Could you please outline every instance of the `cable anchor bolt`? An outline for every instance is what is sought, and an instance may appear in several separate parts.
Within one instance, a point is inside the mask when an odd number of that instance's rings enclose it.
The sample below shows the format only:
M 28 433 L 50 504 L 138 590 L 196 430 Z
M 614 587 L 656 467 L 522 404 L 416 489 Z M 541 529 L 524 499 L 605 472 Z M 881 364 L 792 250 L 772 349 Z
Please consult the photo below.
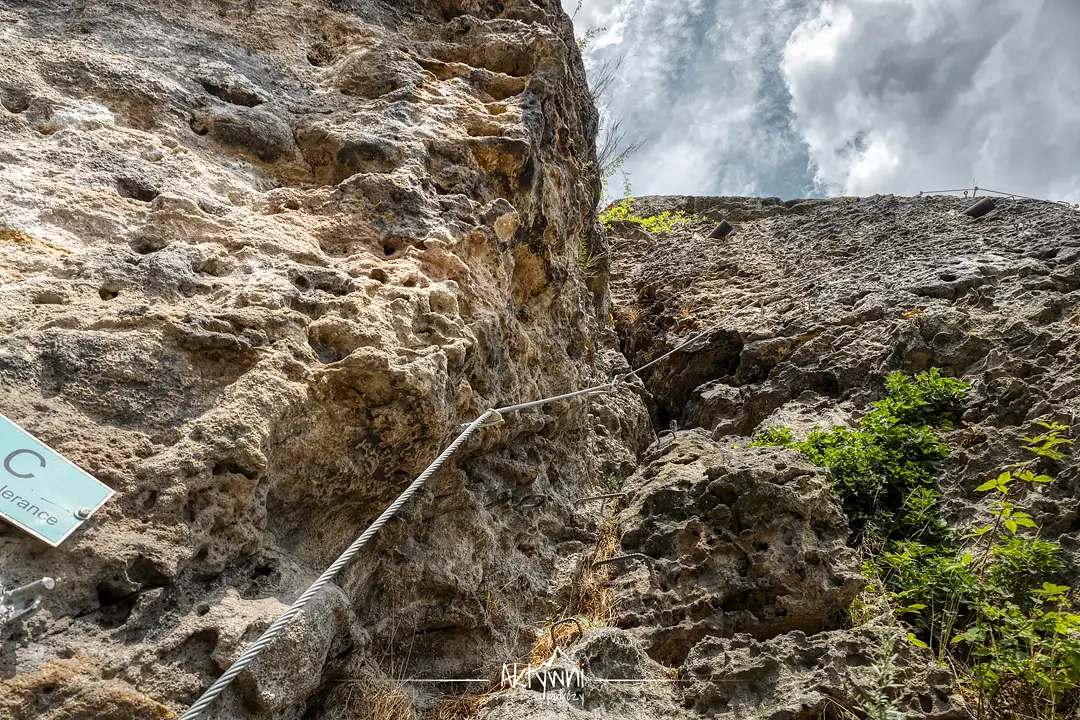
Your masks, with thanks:
M 479 427 L 491 427 L 500 425 L 505 423 L 505 419 L 501 413 L 493 409 L 486 410 L 486 412 L 492 415 L 482 422 Z
M 0 591 L 0 626 L 4 626 L 33 613 L 39 609 L 45 593 L 54 589 L 56 581 L 50 577 L 45 577 L 32 583 L 6 591 Z

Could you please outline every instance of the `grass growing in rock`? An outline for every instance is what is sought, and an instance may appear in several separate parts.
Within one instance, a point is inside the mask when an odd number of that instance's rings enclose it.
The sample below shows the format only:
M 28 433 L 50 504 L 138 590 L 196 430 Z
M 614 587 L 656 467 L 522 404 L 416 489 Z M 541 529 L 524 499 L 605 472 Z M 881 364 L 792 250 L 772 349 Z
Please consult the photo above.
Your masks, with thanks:
M 625 222 L 637 224 L 648 232 L 672 232 L 682 229 L 692 221 L 699 218 L 694 215 L 689 215 L 684 211 L 664 211 L 658 215 L 643 217 L 637 215 L 633 206 L 633 198 L 628 197 L 616 203 L 612 204 L 599 213 L 600 220 L 607 229 L 611 230 L 614 222 Z
M 574 579 L 569 602 L 562 612 L 561 618 L 576 618 L 582 629 L 615 626 L 616 612 L 614 590 L 610 587 L 612 567 L 606 564 L 595 569 L 594 563 L 611 558 L 618 548 L 619 531 L 613 503 L 601 521 L 598 539 L 591 552 L 583 556 Z M 557 619 L 550 619 L 538 636 L 530 655 L 530 661 L 537 665 L 547 660 L 555 650 L 551 640 L 551 628 Z M 555 642 L 564 648 L 578 634 L 578 625 L 567 623 L 556 627 L 554 635 Z
M 1033 718 L 1049 720 L 1080 717 L 1080 620 L 1077 591 L 1063 583 L 1067 564 L 1059 543 L 1041 538 L 1035 521 L 1024 508 L 1023 498 L 1054 479 L 1037 469 L 1062 461 L 1068 427 L 1055 422 L 1041 423 L 1021 444 L 1029 459 L 1007 467 L 975 490 L 995 495 L 988 523 L 965 529 L 947 525 L 937 513 L 941 496 L 933 481 L 934 465 L 950 453 L 936 432 L 953 426 L 967 390 L 966 384 L 931 371 L 912 377 L 893 372 L 886 380 L 888 395 L 860 420 L 859 428 L 814 429 L 804 441 L 796 441 L 790 428 L 772 427 L 755 437 L 752 446 L 782 446 L 798 450 L 811 461 L 830 470 L 832 482 L 852 526 L 854 542 L 868 554 L 863 568 L 876 590 L 886 594 L 895 612 L 912 625 L 911 642 L 930 649 L 953 668 L 962 686 L 973 698 L 977 718 Z

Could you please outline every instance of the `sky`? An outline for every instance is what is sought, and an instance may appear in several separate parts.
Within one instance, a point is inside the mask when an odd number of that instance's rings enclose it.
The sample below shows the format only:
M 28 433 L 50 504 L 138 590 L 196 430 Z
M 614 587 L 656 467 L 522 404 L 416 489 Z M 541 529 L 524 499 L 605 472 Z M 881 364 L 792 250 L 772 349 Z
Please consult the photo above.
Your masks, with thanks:
M 661 194 L 780 196 L 784 198 L 881 194 L 914 195 L 921 191 L 978 187 L 1042 198 L 1080 202 L 1080 0 L 583 0 L 574 20 L 578 36 L 595 31 L 583 54 L 591 78 L 606 64 L 623 58 L 612 84 L 600 101 L 603 119 L 618 119 L 628 139 L 644 139 L 647 144 L 624 163 L 634 195 Z M 622 196 L 622 179 L 614 177 L 608 195 Z M 579 0 L 562 0 L 567 13 L 573 14 Z

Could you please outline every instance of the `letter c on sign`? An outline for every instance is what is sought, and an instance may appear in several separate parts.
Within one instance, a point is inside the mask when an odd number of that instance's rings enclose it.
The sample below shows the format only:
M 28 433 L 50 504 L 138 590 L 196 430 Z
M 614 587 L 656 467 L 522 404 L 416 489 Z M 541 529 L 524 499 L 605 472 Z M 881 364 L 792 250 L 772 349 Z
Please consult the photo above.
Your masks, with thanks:
M 20 449 L 12 452 L 4 459 L 4 469 L 13 476 L 26 479 L 34 477 L 34 473 L 20 473 L 13 469 L 11 465 L 13 459 L 21 454 L 27 454 L 35 456 L 43 469 L 46 465 L 46 461 L 40 454 L 32 450 L 24 449 Z

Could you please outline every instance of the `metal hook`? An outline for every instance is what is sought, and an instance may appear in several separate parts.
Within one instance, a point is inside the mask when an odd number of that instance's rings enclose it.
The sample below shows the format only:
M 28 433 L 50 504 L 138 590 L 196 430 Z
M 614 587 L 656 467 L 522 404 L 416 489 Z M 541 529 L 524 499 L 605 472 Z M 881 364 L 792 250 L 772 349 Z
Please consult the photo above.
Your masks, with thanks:
M 528 495 L 518 502 L 516 506 L 518 510 L 526 510 L 536 508 L 546 503 L 548 497 L 538 494 L 531 494 L 533 495 Z
M 582 625 L 578 619 L 574 617 L 570 617 L 561 619 L 552 624 L 550 628 L 550 632 L 551 642 L 553 650 L 559 649 L 555 638 L 555 628 L 560 625 L 573 622 L 577 627 L 578 633 L 578 639 L 580 639 L 584 634 Z
M 654 559 L 649 556 L 642 553 L 631 553 L 612 557 L 604 560 L 600 560 L 592 563 L 591 569 L 607 564 L 630 559 L 646 560 L 646 561 Z

